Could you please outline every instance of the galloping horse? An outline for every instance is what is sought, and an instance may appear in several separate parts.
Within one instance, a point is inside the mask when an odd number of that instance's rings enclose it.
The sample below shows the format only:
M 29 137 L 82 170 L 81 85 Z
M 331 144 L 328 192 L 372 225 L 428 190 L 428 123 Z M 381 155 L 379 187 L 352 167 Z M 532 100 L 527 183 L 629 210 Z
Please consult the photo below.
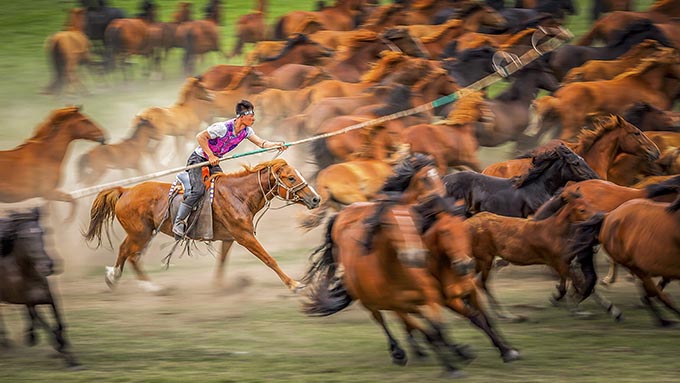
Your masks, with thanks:
M 643 102 L 633 104 L 623 115 L 623 118 L 643 131 L 680 131 L 680 112 L 662 110 Z
M 243 47 L 245 43 L 256 43 L 265 39 L 266 30 L 265 17 L 267 2 L 266 0 L 257 0 L 257 11 L 240 16 L 236 22 L 236 42 L 230 57 L 241 55 Z
M 473 279 L 468 237 L 458 218 L 446 217 L 427 232 L 427 247 L 415 227 L 408 203 L 418 199 L 436 198 L 443 187 L 432 163 L 423 162 L 419 156 L 410 170 L 398 169 L 395 176 L 387 180 L 385 189 L 393 189 L 392 201 L 354 204 L 342 211 L 328 223 L 325 242 L 314 254 L 320 254 L 310 267 L 304 280 L 311 283 L 309 298 L 304 310 L 308 315 L 325 316 L 333 314 L 347 307 L 355 300 L 359 300 L 388 336 L 390 356 L 395 364 L 404 365 L 407 361 L 406 354 L 388 328 L 381 311 L 386 310 L 393 311 L 402 318 L 410 331 L 413 327 L 421 331 L 435 350 L 449 377 L 461 375 L 448 357 L 451 352 L 469 358 L 460 346 L 448 342 L 444 337 L 441 307 L 446 304 L 469 317 L 472 322 L 487 331 L 494 341 L 498 340 L 477 301 L 477 293 Z M 501 342 L 495 343 L 506 361 L 517 359 L 520 353 Z M 440 272 L 439 267 L 444 263 L 453 269 L 453 273 Z M 427 326 L 414 321 L 411 314 L 426 319 Z M 426 254 L 430 246 L 433 253 L 429 258 Z M 446 277 L 439 282 L 436 277 L 442 275 Z M 431 274 L 431 269 L 436 269 L 436 275 Z
M 656 144 L 636 127 L 617 115 L 597 116 L 589 121 L 589 129 L 582 129 L 575 143 L 569 143 L 559 140 L 553 140 L 538 148 L 534 149 L 531 153 L 520 158 L 501 162 L 488 166 L 482 173 L 486 175 L 507 178 L 523 175 L 531 166 L 531 157 L 557 145 L 564 144 L 571 148 L 575 153 L 581 156 L 602 179 L 608 179 L 609 172 L 613 166 L 618 155 L 624 153 L 635 157 L 646 163 L 650 163 L 659 158 L 660 152 Z
M 79 182 L 85 185 L 92 185 L 101 179 L 105 174 L 108 169 L 135 170 L 141 175 L 145 173 L 141 162 L 145 156 L 152 156 L 152 144 L 161 140 L 162 138 L 161 132 L 147 121 L 142 119 L 138 119 L 138 123 L 134 128 L 133 133 L 127 138 L 118 143 L 106 145 L 97 146 L 81 156 L 78 161 L 78 178 Z
M 176 33 L 176 37 L 179 44 L 184 50 L 183 65 L 185 75 L 189 76 L 194 74 L 196 56 L 214 51 L 219 53 L 224 57 L 229 57 L 220 46 L 220 33 L 219 28 L 221 12 L 220 9 L 220 0 L 211 0 L 206 10 L 205 19 L 188 21 L 180 24 L 177 28 Z
M 589 248 L 599 241 L 615 263 L 625 266 L 641 281 L 645 294 L 642 299 L 659 325 L 668 326 L 676 323 L 663 318 L 651 299 L 656 298 L 679 317 L 680 311 L 668 296 L 651 278 L 659 276 L 667 280 L 680 279 L 680 218 L 680 196 L 672 204 L 662 203 L 641 199 L 635 199 L 627 202 L 607 214 L 600 214 L 584 224 L 575 240 L 578 245 L 574 246 L 575 251 Z
M 294 33 L 303 32 L 299 27 L 306 24 L 306 20 L 313 20 L 319 24 L 321 29 L 325 29 L 337 31 L 345 31 L 353 29 L 357 24 L 355 18 L 359 9 L 366 0 L 337 0 L 333 6 L 326 7 L 315 12 L 305 11 L 292 11 L 282 16 L 277 22 L 275 27 L 274 36 L 277 39 L 284 39 Z
M 81 8 L 75 8 L 70 10 L 70 20 L 66 30 L 58 32 L 48 38 L 45 44 L 47 54 L 54 73 L 54 77 L 50 84 L 45 88 L 44 93 L 59 93 L 68 86 L 72 86 L 75 90 L 79 90 L 87 93 L 87 89 L 78 77 L 77 71 L 80 64 L 88 62 L 91 44 L 84 32 L 85 22 L 85 10 Z
M 29 313 L 30 323 L 25 335 L 26 342 L 31 346 L 37 344 L 37 338 L 34 330 L 37 324 L 52 333 L 55 348 L 65 360 L 69 368 L 77 368 L 79 363 L 69 350 L 69 346 L 64 333 L 65 327 L 58 309 L 47 278 L 54 270 L 54 262 L 45 251 L 45 245 L 43 239 L 43 233 L 39 221 L 39 211 L 36 209 L 29 212 L 14 213 L 7 217 L 0 218 L 0 302 L 25 305 Z M 52 329 L 35 308 L 39 305 L 50 305 L 57 325 Z M 6 338 L 4 326 L 0 317 L 0 348 L 11 346 Z
M 215 192 L 212 206 L 213 234 L 211 241 L 223 241 L 215 275 L 216 282 L 221 282 L 225 262 L 232 244 L 236 241 L 248 250 L 274 271 L 291 291 L 296 291 L 303 286 L 287 275 L 254 236 L 253 216 L 275 197 L 289 202 L 303 205 L 310 209 L 317 207 L 321 198 L 307 183 L 297 170 L 282 159 L 275 159 L 235 173 L 215 175 Z M 90 225 L 84 237 L 89 241 L 95 240 L 101 245 L 102 233 L 116 217 L 128 235 L 121 244 L 115 266 L 107 268 L 106 281 L 110 287 L 115 286 L 122 274 L 125 263 L 129 260 L 139 279 L 148 290 L 156 291 L 160 288 L 152 283 L 141 267 L 140 260 L 143 251 L 158 231 L 172 237 L 172 220 L 167 218 L 169 213 L 168 196 L 171 184 L 158 182 L 145 182 L 130 188 L 117 187 L 100 192 L 92 204 Z
M 447 189 L 447 197 L 458 199 L 464 199 L 467 214 L 470 215 L 484 211 L 488 211 L 496 214 L 514 217 L 526 217 L 532 214 L 560 188 L 569 181 L 579 181 L 598 178 L 597 174 L 593 171 L 583 159 L 564 145 L 560 145 L 555 149 L 536 156 L 533 160 L 533 166 L 525 175 L 511 179 L 493 177 L 469 171 L 450 174 L 442 177 Z
M 567 292 L 567 281 L 572 279 L 569 267 L 573 257 L 566 257 L 571 247 L 570 234 L 573 230 L 572 223 L 585 221 L 595 214 L 597 210 L 592 210 L 579 193 L 570 191 L 561 193 L 558 197 L 561 203 L 559 208 L 534 219 L 501 216 L 487 212 L 478 213 L 465 221 L 472 237 L 472 253 L 477 262 L 477 269 L 481 274 L 480 285 L 499 316 L 507 318 L 512 317 L 505 312 L 487 286 L 489 277 L 496 255 L 513 264 L 520 265 L 544 264 L 553 268 L 560 278 L 557 295 L 552 296 L 556 300 L 561 300 Z M 578 258 L 586 279 L 585 286 L 580 286 L 579 290 L 585 299 L 595 286 L 596 278 L 593 262 L 593 251 Z
M 154 5 L 148 5 L 144 11 L 139 17 L 133 18 L 126 18 L 116 19 L 110 22 L 106 28 L 104 38 L 106 66 L 108 70 L 113 70 L 116 66 L 120 66 L 126 79 L 129 73 L 126 69 L 126 59 L 130 56 L 135 54 L 145 56 L 148 62 L 148 72 L 159 71 L 160 59 L 157 55 L 157 45 L 160 45 L 160 40 L 154 38 L 151 27 L 156 21 L 156 11 Z
M 145 124 L 153 126 L 156 130 L 155 138 L 159 135 L 166 135 L 175 137 L 175 146 L 176 154 L 184 153 L 184 146 L 187 140 L 194 140 L 196 133 L 200 130 L 202 122 L 208 122 L 214 117 L 215 111 L 213 102 L 214 98 L 213 94 L 207 90 L 199 78 L 188 78 L 180 91 L 178 101 L 170 107 L 150 107 L 138 113 L 132 124 L 136 127 Z
M 72 141 L 79 139 L 84 139 L 98 142 L 103 144 L 105 140 L 105 134 L 96 123 L 83 114 L 78 107 L 66 107 L 53 111 L 48 118 L 38 126 L 33 136 L 14 149 L 0 152 L 0 202 L 17 202 L 36 197 L 72 203 L 71 212 L 69 218 L 72 218 L 75 211 L 75 200 L 68 194 L 57 189 L 61 180 L 61 166 L 69 146 Z
M 524 144 L 531 145 L 549 129 L 556 125 L 561 129 L 559 137 L 563 139 L 574 139 L 589 113 L 609 113 L 620 114 L 636 102 L 645 102 L 658 108 L 669 109 L 678 89 L 677 81 L 668 81 L 667 78 L 680 79 L 680 58 L 674 48 L 662 48 L 656 55 L 644 59 L 637 67 L 610 80 L 583 82 L 566 84 L 550 96 L 545 96 L 536 100 L 533 105 L 535 117 L 525 133 L 529 138 Z

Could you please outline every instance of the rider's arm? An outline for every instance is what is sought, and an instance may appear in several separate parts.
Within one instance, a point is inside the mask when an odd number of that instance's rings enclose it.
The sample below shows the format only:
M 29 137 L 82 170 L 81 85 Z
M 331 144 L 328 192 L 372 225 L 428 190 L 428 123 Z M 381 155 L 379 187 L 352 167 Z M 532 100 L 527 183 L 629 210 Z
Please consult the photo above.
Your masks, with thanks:
M 208 141 L 210 138 L 210 134 L 206 129 L 197 134 L 196 138 L 198 144 L 206 155 L 211 164 L 213 165 L 219 162 L 219 158 L 213 153 L 209 146 Z
M 248 138 L 251 142 L 261 148 L 279 148 L 280 150 L 284 150 L 288 147 L 284 146 L 285 142 L 279 141 L 270 141 L 260 138 L 257 134 L 253 133 Z

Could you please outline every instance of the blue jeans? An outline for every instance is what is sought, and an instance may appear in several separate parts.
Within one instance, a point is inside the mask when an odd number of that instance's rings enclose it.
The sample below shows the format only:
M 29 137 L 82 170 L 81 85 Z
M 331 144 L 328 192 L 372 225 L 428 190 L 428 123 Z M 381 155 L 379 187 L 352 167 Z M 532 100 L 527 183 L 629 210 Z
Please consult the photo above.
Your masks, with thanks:
M 205 188 L 202 177 L 202 167 L 191 168 L 185 171 L 188 172 L 191 188 L 191 192 L 187 194 L 184 194 L 184 203 L 185 203 L 193 207 L 201 200 L 205 192 Z M 187 162 L 187 166 L 208 161 L 207 159 L 194 152 L 192 152 Z M 211 176 L 219 172 L 223 172 L 222 168 L 218 165 L 213 166 L 211 165 L 207 165 Z

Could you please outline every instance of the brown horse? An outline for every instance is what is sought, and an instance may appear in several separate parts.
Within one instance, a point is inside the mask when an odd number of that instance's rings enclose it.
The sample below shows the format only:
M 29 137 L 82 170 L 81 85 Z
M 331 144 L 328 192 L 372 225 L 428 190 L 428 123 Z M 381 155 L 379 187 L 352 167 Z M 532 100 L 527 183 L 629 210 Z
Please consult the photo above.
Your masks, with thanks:
M 89 151 L 81 156 L 78 161 L 78 176 L 79 182 L 85 185 L 92 185 L 101 179 L 105 174 L 108 169 L 115 169 L 126 170 L 124 169 L 136 170 L 139 175 L 145 174 L 141 161 L 146 157 L 152 156 L 152 144 L 163 139 L 159 131 L 147 121 L 140 118 L 136 120 L 138 123 L 134 128 L 132 135 L 118 143 L 99 146 Z
M 339 31 L 345 31 L 350 30 L 356 27 L 355 17 L 359 9 L 366 0 L 337 0 L 333 6 L 325 7 L 316 12 L 306 11 L 292 11 L 282 16 L 276 23 L 274 34 L 274 38 L 279 39 L 284 39 L 294 33 L 304 32 L 299 28 L 307 24 L 307 20 L 313 20 L 319 24 L 319 29 L 325 29 Z
M 299 226 L 304 229 L 309 230 L 320 225 L 330 210 L 340 211 L 343 207 L 356 202 L 366 202 L 375 198 L 388 178 L 394 171 L 394 166 L 400 163 L 408 155 L 409 149 L 405 144 L 401 149 L 386 159 L 373 159 L 373 153 L 356 153 L 355 159 L 331 165 L 318 172 L 315 181 L 315 187 L 322 199 L 321 205 L 299 220 Z
M 662 277 L 667 280 L 680 279 L 680 270 L 678 254 L 680 254 L 680 217 L 678 211 L 680 207 L 680 197 L 672 203 L 662 203 L 641 199 L 635 199 L 627 202 L 607 214 L 601 214 L 582 226 L 575 239 L 581 246 L 575 246 L 575 251 L 591 248 L 594 243 L 600 242 L 613 261 L 628 268 L 642 283 L 644 291 L 643 301 L 659 325 L 668 326 L 675 323 L 663 318 L 651 299 L 656 298 L 679 317 L 680 312 L 670 298 L 651 278 Z
M 267 5 L 267 0 L 257 0 L 257 7 L 256 11 L 240 16 L 236 22 L 236 42 L 230 57 L 241 55 L 243 47 L 246 43 L 256 43 L 265 39 L 266 29 L 265 16 Z
M 402 134 L 403 142 L 409 144 L 413 152 L 431 154 L 435 159 L 440 173 L 446 174 L 449 166 L 464 165 L 477 171 L 481 168 L 477 152 L 479 146 L 475 134 L 475 123 L 481 116 L 481 112 L 477 107 L 483 97 L 481 92 L 474 92 L 463 97 L 458 101 L 446 120 L 436 124 L 420 124 L 408 127 Z
M 588 33 L 581 37 L 576 44 L 579 45 L 591 45 L 596 41 L 600 40 L 608 44 L 615 40 L 616 31 L 625 29 L 629 24 L 642 19 L 649 19 L 656 23 L 664 23 L 672 21 L 673 18 L 680 17 L 680 4 L 675 0 L 657 0 L 647 11 L 641 12 L 633 12 L 619 11 L 613 12 L 597 20 Z
M 608 172 L 608 178 L 614 182 L 621 185 L 629 186 L 634 184 L 646 177 L 652 175 L 674 174 L 673 171 L 677 157 L 675 149 L 680 147 L 680 133 L 676 132 L 660 131 L 648 131 L 644 134 L 651 139 L 659 148 L 661 153 L 661 157 L 653 163 L 625 154 L 618 155 L 610 168 Z
M 147 72 L 159 71 L 160 58 L 155 54 L 159 52 L 155 49 L 160 45 L 160 39 L 159 30 L 151 28 L 155 22 L 155 11 L 153 7 L 148 12 L 137 18 L 125 18 L 115 19 L 110 22 L 106 28 L 104 37 L 105 53 L 105 63 L 108 70 L 112 70 L 117 67 L 121 68 L 126 79 L 129 78 L 126 61 L 129 56 L 136 55 L 140 55 L 145 57 L 148 63 Z
M 561 143 L 566 145 L 583 158 L 602 179 L 607 179 L 618 155 L 624 153 L 634 156 L 643 162 L 650 163 L 659 158 L 660 152 L 656 144 L 636 127 L 617 115 L 596 117 L 591 120 L 592 129 L 583 129 L 579 134 L 575 143 L 569 143 L 558 140 L 554 140 L 543 146 L 532 151 L 532 155 L 540 153 Z M 487 175 L 506 178 L 522 175 L 528 171 L 531 166 L 531 154 L 529 157 L 510 160 L 493 164 L 484 169 L 482 173 Z
M 597 213 L 589 207 L 580 194 L 571 192 L 562 192 L 559 197 L 561 202 L 560 208 L 542 215 L 536 215 L 534 219 L 508 217 L 486 212 L 479 213 L 465 221 L 472 236 L 472 253 L 477 262 L 477 269 L 481 274 L 480 285 L 489 298 L 490 302 L 500 317 L 512 317 L 504 311 L 488 288 L 487 284 L 494 259 L 497 255 L 515 265 L 525 265 L 544 264 L 552 267 L 559 276 L 558 294 L 552 297 L 556 300 L 562 299 L 567 291 L 567 280 L 573 280 L 569 266 L 574 256 L 567 257 L 571 245 L 570 238 L 574 223 L 584 221 Z M 592 251 L 579 258 L 582 270 L 586 278 L 586 285 L 577 288 L 585 300 L 594 287 L 596 277 L 593 265 L 593 255 Z
M 655 55 L 645 59 L 635 68 L 610 80 L 573 83 L 565 85 L 549 96 L 545 96 L 536 100 L 533 105 L 535 117 L 525 132 L 531 139 L 525 143 L 531 144 L 547 130 L 556 126 L 560 129 L 559 138 L 569 140 L 574 139 L 589 113 L 609 113 L 620 114 L 636 102 L 645 102 L 658 108 L 669 109 L 678 89 L 677 81 L 680 77 L 680 57 L 675 49 L 663 48 Z
M 434 348 L 449 377 L 459 376 L 459 372 L 449 359 L 449 353 L 453 351 L 464 357 L 469 357 L 457 345 L 448 343 L 443 335 L 442 306 L 449 305 L 489 333 L 490 327 L 477 298 L 469 249 L 469 238 L 459 218 L 446 216 L 433 225 L 422 240 L 418 234 L 407 203 L 417 196 L 423 199 L 437 194 L 443 186 L 435 171 L 432 162 L 430 166 L 414 167 L 407 178 L 403 172 L 388 180 L 388 184 L 401 177 L 399 190 L 406 190 L 411 196 L 396 195 L 391 202 L 353 204 L 341 212 L 328 224 L 325 243 L 317 250 L 318 257 L 308 271 L 305 280 L 311 282 L 309 300 L 304 307 L 307 315 L 326 316 L 342 310 L 358 299 L 388 336 L 390 356 L 395 364 L 404 365 L 407 361 L 406 354 L 389 330 L 381 311 L 388 310 L 397 313 L 407 325 L 407 329 L 418 328 Z M 497 345 L 506 361 L 517 359 L 519 352 L 499 341 Z M 429 188 L 419 191 L 412 183 L 418 179 Z M 411 319 L 412 314 L 426 319 L 426 327 Z M 444 262 L 454 273 L 442 272 L 438 269 Z M 428 242 L 427 249 L 433 252 L 427 257 L 424 239 Z M 431 273 L 430 269 L 436 269 L 436 276 Z M 445 275 L 441 281 L 436 278 Z
M 269 88 L 284 90 L 292 90 L 305 88 L 325 80 L 329 80 L 333 77 L 322 68 L 311 65 L 299 64 L 285 64 L 272 72 L 267 76 L 266 81 Z
M 89 62 L 91 43 L 84 32 L 85 22 L 85 10 L 81 8 L 75 8 L 70 10 L 70 15 L 68 24 L 66 30 L 58 32 L 48 38 L 45 44 L 46 52 L 54 72 L 54 76 L 51 82 L 42 92 L 48 94 L 59 93 L 70 86 L 73 90 L 88 93 L 87 89 L 78 76 L 78 68 L 81 64 Z
M 0 179 L 0 202 L 18 202 L 32 198 L 41 198 L 72 203 L 71 212 L 69 218 L 72 218 L 75 211 L 75 201 L 69 194 L 57 189 L 61 181 L 61 167 L 70 143 L 78 139 L 84 139 L 98 142 L 103 144 L 105 140 L 105 134 L 98 125 L 82 113 L 78 107 L 66 107 L 52 111 L 46 120 L 39 124 L 33 136 L 14 149 L 6 151 L 0 151 L 0 168 L 2 172 Z M 36 183 L 35 179 L 41 180 Z
M 660 43 L 655 40 L 648 39 L 635 46 L 615 60 L 590 60 L 578 67 L 569 70 L 562 80 L 563 83 L 567 83 L 587 81 L 609 80 L 627 71 L 632 67 L 637 66 L 642 59 L 654 54 L 662 47 Z
M 30 325 L 26 332 L 26 342 L 31 346 L 35 345 L 37 341 L 35 330 L 36 325 L 44 328 L 50 332 L 54 341 L 54 347 L 65 360 L 69 368 L 75 369 L 81 366 L 69 350 L 69 345 L 65 335 L 65 327 L 57 306 L 57 302 L 51 290 L 47 278 L 55 271 L 54 262 L 46 252 L 42 229 L 39 222 L 39 209 L 28 212 L 16 212 L 7 217 L 0 218 L 0 302 L 25 305 L 29 313 Z M 42 317 L 36 307 L 40 305 L 49 305 L 54 316 L 55 324 L 54 328 Z M 4 325 L 0 316 L 0 348 L 7 348 L 11 345 L 6 338 Z
M 680 131 L 680 112 L 662 110 L 646 103 L 641 102 L 633 105 L 623 114 L 624 119 L 625 119 L 643 131 Z
M 201 76 L 204 80 L 209 89 L 221 90 L 228 86 L 234 79 L 237 75 L 248 68 L 252 68 L 260 73 L 264 75 L 268 75 L 287 64 L 294 64 L 317 65 L 324 59 L 332 55 L 332 51 L 311 40 L 306 35 L 298 34 L 288 39 L 286 45 L 278 51 L 276 55 L 263 59 L 260 64 L 252 66 L 228 65 L 221 64 L 214 66 L 209 69 Z
M 135 118 L 132 126 L 139 126 L 143 123 L 153 126 L 157 131 L 156 135 L 175 136 L 176 154 L 184 153 L 185 140 L 194 140 L 197 133 L 200 129 L 203 122 L 209 122 L 215 114 L 214 95 L 206 89 L 199 78 L 188 78 L 180 91 L 178 101 L 170 107 L 150 107 L 140 112 Z
M 338 57 L 330 65 L 326 66 L 326 70 L 337 79 L 348 82 L 356 82 L 360 81 L 361 77 L 370 67 L 370 63 L 380 59 L 382 50 L 390 50 L 400 52 L 416 57 L 426 57 L 426 53 L 422 50 L 422 45 L 412 38 L 406 28 L 392 28 L 379 34 L 375 32 L 367 30 L 362 30 L 349 39 L 343 47 L 343 54 L 338 54 Z
M 217 52 L 227 59 L 229 57 L 221 48 L 219 25 L 221 13 L 219 0 L 211 0 L 210 6 L 206 8 L 206 14 L 204 20 L 194 20 L 181 23 L 177 28 L 176 33 L 176 38 L 180 46 L 184 49 L 183 66 L 185 75 L 189 76 L 194 74 L 196 56 L 211 52 Z
M 254 236 L 253 216 L 274 198 L 279 198 L 289 202 L 303 205 L 310 209 L 319 206 L 320 197 L 307 183 L 297 170 L 282 159 L 275 159 L 235 173 L 215 175 L 215 199 L 212 206 L 213 220 L 213 241 L 223 241 L 215 277 L 216 282 L 221 282 L 225 262 L 232 244 L 236 241 L 247 249 L 275 272 L 291 291 L 296 291 L 303 286 L 287 275 Z M 172 220 L 168 218 L 168 194 L 171 184 L 158 182 L 146 182 L 130 188 L 113 188 L 100 192 L 92 204 L 90 225 L 85 236 L 88 241 L 96 240 L 101 245 L 102 233 L 116 217 L 128 235 L 122 243 L 114 267 L 107 268 L 106 280 L 110 287 L 115 286 L 121 276 L 126 261 L 130 261 L 139 279 L 150 290 L 158 290 L 141 268 L 140 259 L 143 251 L 156 233 L 161 232 L 172 237 Z
M 658 202 L 671 202 L 677 197 L 677 178 L 667 182 L 657 183 L 640 189 L 620 186 L 608 181 L 602 180 L 589 180 L 577 182 L 568 182 L 562 192 L 569 192 L 578 193 L 582 195 L 585 202 L 595 211 L 608 213 L 629 200 L 641 198 L 646 198 L 653 199 Z M 616 276 L 616 269 L 615 264 L 611 263 L 608 275 L 602 279 L 602 284 L 607 284 L 614 283 Z M 540 216 L 554 205 L 559 197 L 554 197 L 548 201 L 536 212 L 536 216 Z
M 210 92 L 214 95 L 215 116 L 234 116 L 234 106 L 241 100 L 251 98 L 255 95 L 260 93 L 265 89 L 266 81 L 262 73 L 256 70 L 252 67 L 245 67 L 240 73 L 233 77 L 232 81 L 227 87 L 222 90 Z

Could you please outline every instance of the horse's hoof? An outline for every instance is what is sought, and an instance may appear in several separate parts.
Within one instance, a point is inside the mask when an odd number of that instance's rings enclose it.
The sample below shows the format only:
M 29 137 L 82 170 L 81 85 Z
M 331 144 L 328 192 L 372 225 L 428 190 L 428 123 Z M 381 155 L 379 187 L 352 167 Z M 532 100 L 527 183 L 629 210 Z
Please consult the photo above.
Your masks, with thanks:
M 36 345 L 38 343 L 38 339 L 35 333 L 31 332 L 26 335 L 25 341 L 26 345 L 31 347 Z
M 448 370 L 441 374 L 442 379 L 443 378 L 454 379 L 464 378 L 466 375 L 463 371 L 459 370 Z
M 406 354 L 403 350 L 399 349 L 398 349 L 391 352 L 392 363 L 399 366 L 405 366 L 407 363 L 408 359 Z
M 671 320 L 663 319 L 659 319 L 659 323 L 658 321 L 659 326 L 666 328 L 673 327 L 677 325 L 677 322 Z
M 507 363 L 515 361 L 521 359 L 521 355 L 519 351 L 515 349 L 511 349 L 507 351 L 502 355 L 502 359 L 504 363 Z
M 473 349 L 470 346 L 466 345 L 462 345 L 458 346 L 452 346 L 453 352 L 465 361 L 468 362 L 474 360 L 477 356 Z
M 296 294 L 306 288 L 306 285 L 302 283 L 295 281 L 295 282 L 291 288 L 291 291 Z

